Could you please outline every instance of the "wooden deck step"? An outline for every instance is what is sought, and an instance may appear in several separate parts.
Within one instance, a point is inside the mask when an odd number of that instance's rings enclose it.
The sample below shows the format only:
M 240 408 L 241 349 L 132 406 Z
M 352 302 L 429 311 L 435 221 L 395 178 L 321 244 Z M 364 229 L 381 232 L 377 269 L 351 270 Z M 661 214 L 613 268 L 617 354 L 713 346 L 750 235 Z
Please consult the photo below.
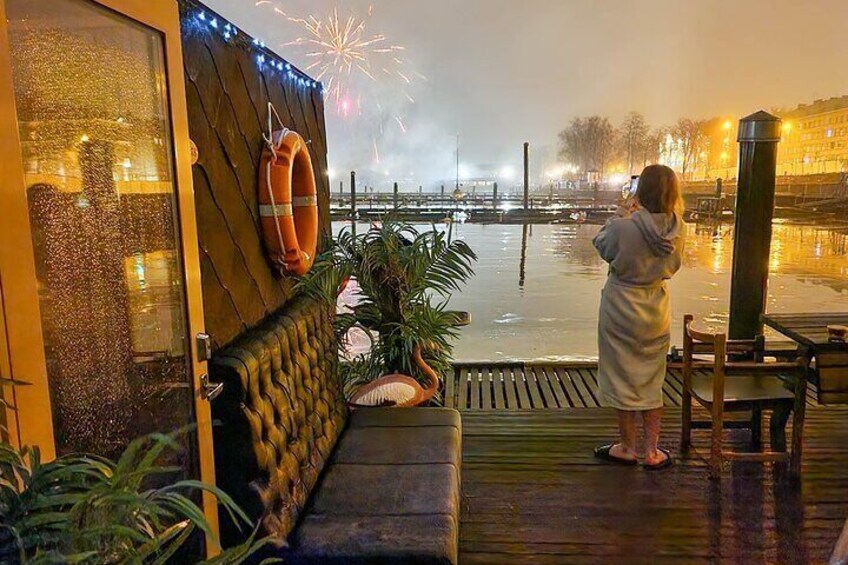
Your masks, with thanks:
M 445 405 L 462 411 L 509 410 L 550 410 L 599 407 L 597 376 L 597 363 L 577 362 L 572 363 L 562 362 L 539 363 L 531 362 L 473 362 L 455 364 L 452 378 L 447 379 L 445 386 Z M 670 365 L 663 389 L 664 400 L 667 406 L 680 406 L 682 393 L 682 373 L 679 367 Z M 808 389 L 807 403 L 811 406 L 818 406 L 815 388 L 811 385 Z M 709 374 L 702 370 L 701 374 Z

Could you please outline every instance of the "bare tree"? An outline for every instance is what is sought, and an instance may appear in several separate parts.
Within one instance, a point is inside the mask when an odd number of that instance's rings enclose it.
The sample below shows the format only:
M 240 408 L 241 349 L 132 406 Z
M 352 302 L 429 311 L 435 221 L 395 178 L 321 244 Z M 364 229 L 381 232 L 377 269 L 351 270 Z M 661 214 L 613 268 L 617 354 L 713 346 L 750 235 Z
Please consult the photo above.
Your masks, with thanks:
M 684 119 L 679 120 L 672 129 L 672 134 L 678 144 L 681 155 L 681 175 L 685 178 L 692 169 L 696 168 L 701 158 L 701 154 L 705 151 L 708 146 L 708 137 L 706 133 L 707 122 L 703 120 Z
M 659 163 L 663 156 L 663 152 L 666 140 L 669 132 L 669 128 L 661 126 L 650 130 L 646 136 L 646 141 L 643 150 L 643 157 L 642 155 L 643 166 Z
M 614 150 L 615 130 L 607 118 L 598 116 L 583 118 L 576 118 L 572 120 L 568 127 L 560 132 L 559 137 L 560 144 L 559 157 L 579 166 L 583 172 L 595 170 L 601 173 L 605 171 Z
M 640 157 L 642 161 L 641 165 L 644 167 L 646 161 L 642 157 L 645 155 L 646 145 L 648 141 L 650 129 L 644 117 L 639 112 L 630 112 L 625 118 L 617 133 L 618 150 L 625 160 L 630 175 L 634 175 L 634 168 L 638 166 Z

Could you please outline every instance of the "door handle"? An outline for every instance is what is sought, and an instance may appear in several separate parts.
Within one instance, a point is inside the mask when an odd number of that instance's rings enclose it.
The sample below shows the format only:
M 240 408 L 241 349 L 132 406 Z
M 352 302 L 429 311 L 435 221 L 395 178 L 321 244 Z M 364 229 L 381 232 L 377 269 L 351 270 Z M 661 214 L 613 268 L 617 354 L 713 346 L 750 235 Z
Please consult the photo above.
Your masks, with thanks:
M 201 384 L 200 393 L 202 398 L 206 400 L 211 401 L 218 397 L 221 393 L 225 383 L 216 383 L 210 382 L 208 374 L 203 373 L 200 378 Z
M 212 350 L 211 335 L 204 333 L 199 333 L 196 337 L 196 344 L 198 361 L 202 362 L 210 360 L 212 356 Z

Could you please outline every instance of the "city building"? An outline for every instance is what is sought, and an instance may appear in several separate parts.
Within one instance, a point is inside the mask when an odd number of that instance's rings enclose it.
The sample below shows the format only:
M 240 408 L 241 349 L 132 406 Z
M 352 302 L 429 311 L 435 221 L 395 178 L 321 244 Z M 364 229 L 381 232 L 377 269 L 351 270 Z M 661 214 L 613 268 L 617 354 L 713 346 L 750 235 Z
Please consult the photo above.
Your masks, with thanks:
M 793 109 L 771 111 L 783 119 L 783 136 L 779 146 L 777 171 L 778 175 L 793 176 L 842 173 L 848 171 L 848 96 L 842 96 L 800 105 Z M 685 176 L 686 180 L 698 181 L 735 178 L 738 165 L 738 148 L 737 137 L 739 117 L 722 116 L 700 122 L 700 135 L 692 136 Z M 660 161 L 682 172 L 686 144 L 670 131 L 659 148 Z
M 779 147 L 778 162 L 778 174 L 793 175 L 840 173 L 848 171 L 848 95 L 824 100 L 817 100 L 810 104 L 802 104 L 792 110 L 777 112 L 783 120 L 783 138 Z

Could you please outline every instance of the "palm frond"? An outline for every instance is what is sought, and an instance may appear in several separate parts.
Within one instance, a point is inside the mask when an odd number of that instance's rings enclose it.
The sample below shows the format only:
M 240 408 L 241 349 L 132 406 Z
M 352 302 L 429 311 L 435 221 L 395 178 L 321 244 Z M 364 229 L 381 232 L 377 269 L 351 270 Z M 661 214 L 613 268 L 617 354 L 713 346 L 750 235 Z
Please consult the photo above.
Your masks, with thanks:
M 342 375 L 348 391 L 389 372 L 398 371 L 419 378 L 425 377 L 411 359 L 415 346 L 430 345 L 424 358 L 438 371 L 449 371 L 452 342 L 458 335 L 456 315 L 444 309 L 447 299 L 471 278 L 476 255 L 466 243 L 460 240 L 449 242 L 445 233 L 435 228 L 419 232 L 414 226 L 389 218 L 357 235 L 347 228 L 342 231 L 311 273 L 301 280 L 299 288 L 314 297 L 321 297 L 326 303 L 335 304 L 342 282 L 350 277 L 355 280 L 359 290 L 360 300 L 353 312 L 338 314 L 335 325 L 339 344 L 344 354 L 345 341 L 343 336 L 354 326 L 360 326 L 375 336 L 369 352 L 349 361 L 343 366 Z

